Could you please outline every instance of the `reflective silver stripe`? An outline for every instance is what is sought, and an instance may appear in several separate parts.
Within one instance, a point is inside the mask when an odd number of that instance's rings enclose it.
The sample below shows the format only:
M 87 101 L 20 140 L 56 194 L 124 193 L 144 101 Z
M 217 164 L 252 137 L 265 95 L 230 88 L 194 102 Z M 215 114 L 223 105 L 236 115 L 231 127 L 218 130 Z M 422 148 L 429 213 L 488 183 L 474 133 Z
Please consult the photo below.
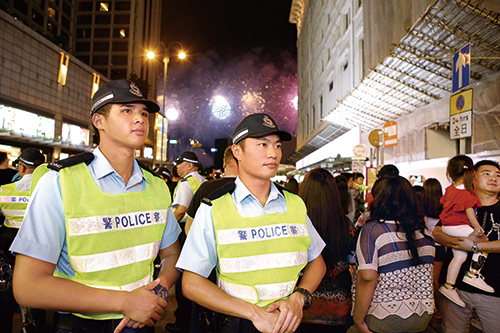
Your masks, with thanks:
M 150 259 L 157 256 L 160 245 L 160 241 L 156 242 L 137 246 L 114 251 L 90 255 L 84 256 L 70 256 L 71 263 L 75 271 L 85 273 L 93 272 L 115 268 Z
M 249 300 L 256 303 L 260 300 L 278 299 L 286 296 L 290 295 L 295 285 L 296 281 L 290 281 L 286 282 L 262 285 L 248 286 L 230 283 L 218 278 L 217 285 L 223 290 L 230 295 L 242 299 Z
M 14 228 L 20 228 L 22 224 L 22 221 L 18 221 L 6 219 L 4 222 L 5 225 Z
M 254 287 L 235 284 L 229 283 L 222 280 L 218 278 L 217 281 L 218 286 L 228 294 L 234 297 L 240 298 L 241 299 L 248 300 L 254 303 L 258 303 L 258 292 Z
M 24 217 L 26 210 L 24 209 L 13 210 L 9 209 L 2 209 L 2 211 L 5 216 L 18 217 Z
M 145 285 L 149 284 L 152 280 L 152 279 L 151 275 L 149 275 L 144 278 L 140 280 L 120 287 L 121 286 L 115 287 L 106 286 L 102 286 L 88 285 L 91 287 L 100 289 L 115 290 L 128 291 L 132 291 Z
M 0 196 L 0 202 L 5 203 L 28 203 L 29 201 L 29 196 Z
M 225 245 L 239 243 L 269 240 L 286 237 L 308 237 L 308 233 L 307 226 L 303 224 L 275 224 L 263 227 L 255 228 L 246 228 L 232 229 L 218 230 L 217 233 L 218 238 L 217 240 L 219 245 Z
M 76 236 L 100 233 L 111 231 L 130 229 L 141 227 L 154 224 L 165 224 L 167 219 L 167 210 L 153 210 L 117 215 L 105 215 L 82 218 L 68 219 L 68 230 L 69 236 Z
M 222 273 L 234 273 L 245 272 L 275 268 L 297 266 L 307 264 L 308 254 L 307 256 L 307 251 L 302 251 L 298 252 L 292 252 L 278 253 L 232 258 L 220 258 L 220 269 Z
M 246 128 L 244 129 L 238 133 L 233 137 L 233 143 L 238 141 L 238 140 L 241 136 L 245 135 L 249 132 L 248 128 Z

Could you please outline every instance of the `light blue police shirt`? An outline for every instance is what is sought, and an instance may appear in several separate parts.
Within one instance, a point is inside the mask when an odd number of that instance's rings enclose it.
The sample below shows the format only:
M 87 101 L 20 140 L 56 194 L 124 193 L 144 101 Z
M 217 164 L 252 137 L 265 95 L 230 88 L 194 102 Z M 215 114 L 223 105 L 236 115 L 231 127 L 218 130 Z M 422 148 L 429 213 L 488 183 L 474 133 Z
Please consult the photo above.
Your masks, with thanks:
M 9 250 L 44 261 L 56 264 L 59 271 L 69 276 L 76 275 L 69 262 L 65 231 L 66 229 L 59 175 L 56 171 L 51 170 L 41 177 L 31 196 L 23 223 Z M 118 175 L 101 151 L 97 148 L 94 152 L 95 158 L 88 166 L 93 179 L 101 190 L 109 194 L 113 194 L 144 191 L 147 181 L 139 166 L 134 159 L 133 172 L 128 184 Z M 181 231 L 170 207 L 167 216 L 167 222 L 159 249 L 163 249 L 175 243 Z
M 198 210 L 176 266 L 179 270 L 187 270 L 205 277 L 208 277 L 214 267 L 218 264 L 217 255 L 215 233 L 212 217 L 211 206 L 202 203 Z M 235 181 L 236 188 L 231 195 L 236 208 L 239 214 L 244 217 L 254 217 L 269 214 L 280 213 L 282 214 L 287 212 L 286 199 L 272 182 L 271 184 L 270 193 L 264 208 L 260 203 L 256 197 L 252 195 L 248 189 L 241 181 L 238 176 Z M 310 221 L 309 217 L 307 217 L 307 226 L 311 240 L 311 244 L 308 249 L 308 262 L 318 258 L 326 244 L 321 238 Z

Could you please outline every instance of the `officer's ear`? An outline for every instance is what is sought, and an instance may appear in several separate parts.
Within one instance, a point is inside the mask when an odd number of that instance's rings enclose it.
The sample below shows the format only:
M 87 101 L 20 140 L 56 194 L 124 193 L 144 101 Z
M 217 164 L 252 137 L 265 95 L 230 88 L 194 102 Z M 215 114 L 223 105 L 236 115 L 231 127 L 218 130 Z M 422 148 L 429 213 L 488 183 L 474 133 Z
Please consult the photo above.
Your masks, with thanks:
M 238 144 L 233 144 L 232 149 L 233 154 L 236 161 L 240 161 L 241 160 L 242 146 Z
M 98 129 L 103 129 L 103 120 L 104 116 L 100 114 L 96 113 L 95 112 L 92 116 L 92 124 Z

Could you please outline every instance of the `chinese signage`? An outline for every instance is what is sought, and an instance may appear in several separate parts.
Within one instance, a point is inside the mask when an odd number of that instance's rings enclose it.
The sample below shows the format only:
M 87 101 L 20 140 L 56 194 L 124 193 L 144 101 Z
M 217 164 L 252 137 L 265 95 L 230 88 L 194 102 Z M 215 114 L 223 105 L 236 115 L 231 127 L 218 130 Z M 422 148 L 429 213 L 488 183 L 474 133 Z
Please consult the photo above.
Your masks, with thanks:
M 451 96 L 450 99 L 450 139 L 458 139 L 470 137 L 472 136 L 472 89 L 467 90 Z
M 394 121 L 389 121 L 383 126 L 384 138 L 384 146 L 385 148 L 395 146 L 397 146 L 398 142 L 397 133 L 397 123 Z

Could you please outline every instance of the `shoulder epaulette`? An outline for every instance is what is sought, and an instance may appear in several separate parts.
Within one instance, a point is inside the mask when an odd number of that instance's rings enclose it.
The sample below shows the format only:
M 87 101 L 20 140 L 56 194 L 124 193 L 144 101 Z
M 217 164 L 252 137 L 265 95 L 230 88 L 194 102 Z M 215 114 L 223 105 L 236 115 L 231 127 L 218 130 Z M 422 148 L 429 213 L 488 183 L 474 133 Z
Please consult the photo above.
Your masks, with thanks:
M 136 160 L 138 164 L 141 168 L 141 169 L 145 170 L 149 172 L 153 175 L 159 178 L 161 178 L 160 176 L 153 171 L 147 166 L 138 160 L 136 158 Z
M 94 158 L 94 154 L 92 153 L 81 153 L 76 155 L 75 155 L 68 158 L 53 162 L 47 165 L 48 168 L 55 171 L 59 172 L 61 169 L 72 166 L 82 163 L 84 163 L 88 165 L 92 162 Z
M 212 201 L 221 197 L 227 193 L 231 193 L 234 191 L 235 187 L 235 183 L 233 182 L 229 182 L 225 184 L 225 185 L 211 193 L 202 199 L 202 203 L 204 203 L 210 206 L 212 205 Z

